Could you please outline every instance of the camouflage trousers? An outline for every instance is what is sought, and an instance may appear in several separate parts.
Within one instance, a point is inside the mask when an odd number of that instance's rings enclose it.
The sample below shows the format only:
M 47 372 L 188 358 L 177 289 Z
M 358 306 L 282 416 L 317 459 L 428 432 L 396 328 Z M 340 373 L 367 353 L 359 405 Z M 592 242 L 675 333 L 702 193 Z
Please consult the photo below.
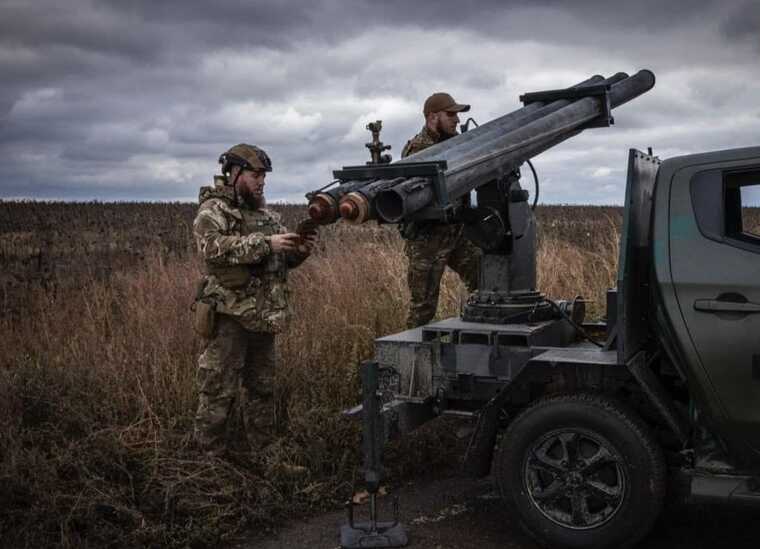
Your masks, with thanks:
M 203 448 L 210 451 L 224 451 L 234 433 L 230 432 L 234 423 L 239 423 L 250 446 L 260 448 L 274 436 L 273 384 L 275 361 L 275 347 L 274 334 L 263 332 L 249 332 L 230 316 L 223 314 L 217 314 L 217 334 L 209 341 L 198 362 L 197 379 L 199 402 L 195 418 L 195 438 Z M 231 421 L 234 416 L 239 417 L 239 422 Z
M 410 293 L 410 308 L 407 318 L 407 327 L 412 328 L 429 323 L 435 315 L 438 303 L 441 279 L 446 266 L 455 271 L 463 281 L 470 292 L 474 291 L 478 284 L 480 258 L 481 252 L 463 234 L 463 227 L 459 225 L 434 225 L 424 228 L 419 237 L 405 241 L 405 252 L 409 263 L 407 276 Z

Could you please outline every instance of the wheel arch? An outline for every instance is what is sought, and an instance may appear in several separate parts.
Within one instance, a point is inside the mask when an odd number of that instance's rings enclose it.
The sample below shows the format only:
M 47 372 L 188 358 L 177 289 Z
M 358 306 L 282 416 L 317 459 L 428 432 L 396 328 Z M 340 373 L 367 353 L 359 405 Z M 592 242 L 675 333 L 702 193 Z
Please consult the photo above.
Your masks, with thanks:
M 619 399 L 622 391 L 635 387 L 648 406 L 658 414 L 658 423 L 665 427 L 684 446 L 689 442 L 690 430 L 688 421 L 674 405 L 667 392 L 641 353 L 627 367 L 618 364 L 572 363 L 535 361 L 527 365 L 512 382 L 507 385 L 490 401 L 482 407 L 464 459 L 464 471 L 476 478 L 487 476 L 491 471 L 493 454 L 499 429 L 503 427 L 504 412 L 510 421 L 526 408 L 547 397 L 585 393 L 605 395 Z M 636 403 L 626 401 L 626 405 L 642 417 L 650 417 Z

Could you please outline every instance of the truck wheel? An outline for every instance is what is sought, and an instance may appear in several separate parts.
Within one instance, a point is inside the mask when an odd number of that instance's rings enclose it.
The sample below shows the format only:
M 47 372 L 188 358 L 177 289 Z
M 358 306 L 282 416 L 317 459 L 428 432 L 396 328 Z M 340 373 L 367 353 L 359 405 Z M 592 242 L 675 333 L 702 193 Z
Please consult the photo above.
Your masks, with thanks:
M 502 439 L 495 463 L 496 479 L 501 495 L 513 516 L 517 516 L 525 529 L 540 542 L 551 547 L 595 549 L 631 547 L 647 533 L 660 512 L 665 492 L 666 470 L 662 452 L 641 419 L 615 400 L 601 395 L 577 394 L 543 398 L 519 415 L 510 425 Z

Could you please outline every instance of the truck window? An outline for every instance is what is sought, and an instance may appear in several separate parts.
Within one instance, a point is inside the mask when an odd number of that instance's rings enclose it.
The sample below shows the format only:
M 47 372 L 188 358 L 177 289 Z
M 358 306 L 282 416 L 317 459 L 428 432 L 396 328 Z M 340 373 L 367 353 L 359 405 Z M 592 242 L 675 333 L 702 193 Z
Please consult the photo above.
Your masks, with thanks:
M 690 181 L 690 191 L 694 212 L 699 230 L 705 237 L 715 241 L 756 253 L 760 253 L 760 167 L 754 166 L 739 170 L 711 169 L 696 173 Z
M 754 236 L 760 237 L 760 183 L 757 184 L 740 187 L 741 197 L 742 225 L 744 233 Z
M 724 177 L 724 204 L 725 236 L 730 239 L 749 244 L 760 246 L 760 171 L 752 171 L 750 172 L 726 173 Z

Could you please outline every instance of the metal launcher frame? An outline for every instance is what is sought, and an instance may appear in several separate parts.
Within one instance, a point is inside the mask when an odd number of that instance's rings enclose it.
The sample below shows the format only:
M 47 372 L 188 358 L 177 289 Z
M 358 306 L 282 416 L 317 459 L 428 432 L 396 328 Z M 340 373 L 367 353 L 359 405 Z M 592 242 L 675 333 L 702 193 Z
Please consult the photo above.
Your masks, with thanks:
M 430 420 L 444 414 L 471 417 L 478 422 L 466 455 L 466 468 L 473 476 L 487 475 L 497 434 L 498 416 L 507 402 L 517 403 L 530 401 L 530 378 L 540 380 L 556 374 L 558 370 L 581 368 L 591 383 L 604 384 L 623 376 L 612 336 L 602 350 L 580 337 L 585 329 L 606 330 L 606 325 L 583 325 L 583 301 L 552 303 L 536 290 L 535 216 L 527 201 L 528 193 L 520 188 L 518 166 L 529 157 L 512 156 L 520 162 L 504 163 L 499 170 L 478 172 L 481 179 L 470 186 L 477 194 L 477 208 L 464 204 L 460 190 L 452 196 L 451 163 L 444 159 L 414 160 L 414 155 L 408 160 L 387 165 L 351 166 L 333 172 L 337 181 L 356 190 L 380 180 L 403 194 L 400 204 L 414 196 L 424 196 L 419 188 L 427 187 L 422 208 L 417 204 L 377 215 L 378 204 L 366 209 L 367 216 L 383 220 L 465 222 L 471 238 L 484 250 L 478 291 L 471 296 L 462 318 L 451 318 L 377 339 L 375 359 L 361 364 L 363 402 L 346 415 L 361 415 L 363 423 L 363 473 L 370 499 L 370 521 L 356 524 L 352 504 L 348 504 L 349 523 L 341 529 L 341 547 L 401 547 L 409 540 L 397 517 L 389 523 L 377 520 L 377 493 L 384 476 L 382 457 L 384 443 L 411 431 Z M 528 109 L 533 103 L 557 104 L 592 98 L 597 113 L 580 125 L 569 125 L 566 134 L 551 134 L 542 151 L 586 128 L 608 126 L 613 122 L 611 114 L 610 82 L 599 85 L 527 94 L 521 97 Z M 612 294 L 609 311 L 614 314 L 615 304 L 628 308 L 630 304 Z M 413 182 L 399 191 L 398 181 Z M 626 81 L 617 74 L 613 82 Z

